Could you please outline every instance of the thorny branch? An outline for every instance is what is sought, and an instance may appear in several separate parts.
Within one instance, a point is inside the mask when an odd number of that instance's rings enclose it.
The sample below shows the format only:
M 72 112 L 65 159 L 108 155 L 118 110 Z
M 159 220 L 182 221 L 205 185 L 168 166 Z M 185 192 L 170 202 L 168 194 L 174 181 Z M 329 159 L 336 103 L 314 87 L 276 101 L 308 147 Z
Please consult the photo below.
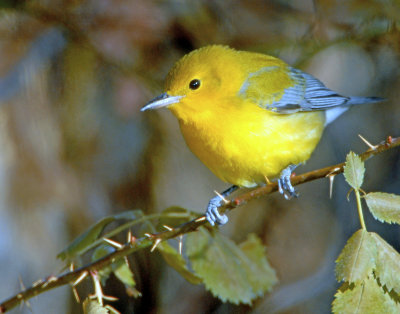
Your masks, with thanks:
M 67 284 L 72 284 L 85 274 L 91 274 L 134 252 L 150 247 L 153 249 L 162 241 L 168 240 L 196 230 L 201 226 L 207 223 L 204 215 L 203 215 L 178 227 L 170 229 L 164 232 L 152 234 L 148 234 L 140 239 L 133 238 L 114 252 L 92 263 L 72 271 L 56 276 L 50 276 L 35 283 L 29 288 L 24 290 L 0 304 L 0 313 L 4 313 L 9 310 L 35 296 L 51 289 Z M 221 213 L 231 210 L 246 203 L 251 200 L 274 192 L 278 190 L 277 183 L 273 182 L 266 185 L 240 195 L 219 208 Z M 295 176 L 291 178 L 292 185 L 296 185 L 322 178 L 331 177 L 343 172 L 344 168 L 344 163 L 334 165 Z M 400 137 L 395 138 L 389 137 L 385 141 L 369 149 L 360 155 L 361 159 L 364 161 L 376 155 L 391 149 L 400 145 Z

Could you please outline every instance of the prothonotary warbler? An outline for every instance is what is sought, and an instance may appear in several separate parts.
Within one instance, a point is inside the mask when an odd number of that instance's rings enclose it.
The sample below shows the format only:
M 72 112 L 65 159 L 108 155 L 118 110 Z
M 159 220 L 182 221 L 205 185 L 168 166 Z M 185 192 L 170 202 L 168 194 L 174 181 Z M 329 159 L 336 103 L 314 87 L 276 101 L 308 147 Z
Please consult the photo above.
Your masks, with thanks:
M 221 194 L 225 197 L 240 187 L 252 187 L 265 184 L 267 178 L 278 177 L 279 190 L 287 199 L 298 195 L 290 182 L 291 173 L 296 166 L 307 161 L 320 139 L 325 126 L 352 105 L 382 101 L 377 97 L 348 97 L 340 95 L 329 89 L 320 81 L 311 75 L 290 66 L 281 60 L 264 54 L 234 50 L 226 46 L 213 45 L 194 50 L 176 63 L 167 76 L 165 84 L 165 92 L 148 103 L 141 111 L 166 107 L 177 117 L 183 137 L 191 150 L 217 177 L 234 185 Z M 207 220 L 212 224 L 226 224 L 228 218 L 217 211 L 223 199 L 217 196 L 210 200 L 206 213 Z

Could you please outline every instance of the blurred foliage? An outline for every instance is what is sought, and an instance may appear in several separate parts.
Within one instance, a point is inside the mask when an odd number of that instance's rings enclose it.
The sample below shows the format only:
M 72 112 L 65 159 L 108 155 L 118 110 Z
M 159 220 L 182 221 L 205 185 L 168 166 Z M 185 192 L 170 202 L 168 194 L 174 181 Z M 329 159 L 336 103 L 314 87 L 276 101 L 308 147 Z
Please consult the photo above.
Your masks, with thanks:
M 373 232 L 368 232 L 364 224 L 359 192 L 363 183 L 365 169 L 364 164 L 356 154 L 351 152 L 347 155 L 344 176 L 354 191 L 358 200 L 357 205 L 359 212 L 362 228 L 351 237 L 342 251 L 336 262 L 336 276 L 339 281 L 345 281 L 335 296 L 333 307 L 333 313 L 384 313 L 398 313 L 400 309 L 399 301 L 400 283 L 400 255 L 396 250 L 377 234 Z M 365 195 L 369 209 L 375 212 L 377 208 L 383 209 L 380 221 L 392 223 L 392 216 L 399 216 L 398 195 L 390 194 L 376 193 L 369 193 Z M 392 215 L 386 216 L 387 211 Z
M 0 253 L 1 299 L 10 295 L 10 286 L 19 291 L 18 275 L 28 283 L 58 267 L 53 263 L 55 252 L 102 217 L 112 216 L 121 211 L 140 207 L 146 216 L 173 205 L 202 211 L 213 191 L 224 188 L 186 149 L 175 122 L 167 113 L 143 114 L 138 111 L 147 101 L 161 92 L 164 78 L 170 68 L 184 53 L 201 46 L 214 43 L 231 45 L 236 48 L 272 54 L 315 74 L 330 86 L 348 93 L 387 97 L 387 103 L 355 109 L 329 129 L 313 159 L 306 167 L 314 168 L 343 160 L 347 151 L 363 149 L 355 134 L 361 133 L 372 141 L 399 134 L 400 8 L 398 0 L 243 1 L 131 0 L 48 0 L 18 1 L 7 0 L 0 3 L 0 144 L 2 148 L 0 156 Z M 306 184 L 298 201 L 288 203 L 274 197 L 257 201 L 234 213 L 223 232 L 238 243 L 245 241 L 248 233 L 254 232 L 268 248 L 268 255 L 280 282 L 272 293 L 255 301 L 252 307 L 222 304 L 203 290 L 190 285 L 166 268 L 161 256 L 148 253 L 138 253 L 128 259 L 141 297 L 133 300 L 111 275 L 104 289 L 121 300 L 112 306 L 124 313 L 131 311 L 169 313 L 224 311 L 245 312 L 328 312 L 336 288 L 331 265 L 345 241 L 358 227 L 358 216 L 346 210 L 344 183 L 334 189 L 335 202 L 328 200 L 326 187 L 320 184 Z M 400 159 L 398 154 L 392 153 L 371 162 L 376 171 L 365 178 L 364 188 L 399 194 Z M 366 222 L 392 245 L 399 249 L 398 229 L 373 225 L 373 216 L 366 216 Z M 41 298 L 32 302 L 35 311 L 44 312 L 53 304 L 60 304 L 65 291 L 57 297 Z M 82 311 L 71 298 L 69 313 Z M 371 293 L 376 293 L 376 286 L 368 286 Z

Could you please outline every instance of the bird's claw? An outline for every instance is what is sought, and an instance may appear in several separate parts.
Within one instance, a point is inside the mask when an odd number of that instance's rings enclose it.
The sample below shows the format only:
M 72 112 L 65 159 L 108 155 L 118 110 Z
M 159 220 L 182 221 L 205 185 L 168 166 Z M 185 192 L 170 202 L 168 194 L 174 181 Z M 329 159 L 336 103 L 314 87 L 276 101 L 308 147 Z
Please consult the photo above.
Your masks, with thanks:
M 205 216 L 209 223 L 213 226 L 214 226 L 216 222 L 218 225 L 223 225 L 227 223 L 228 222 L 228 218 L 225 214 L 221 215 L 218 210 L 218 209 L 222 204 L 223 199 L 219 196 L 215 196 L 210 200 L 208 205 L 207 208 Z
M 292 185 L 290 180 L 293 170 L 298 166 L 296 165 L 289 165 L 288 167 L 283 170 L 282 171 L 279 179 L 278 180 L 278 185 L 280 194 L 284 195 L 285 199 L 289 200 L 290 199 L 294 197 L 298 197 L 298 193 Z

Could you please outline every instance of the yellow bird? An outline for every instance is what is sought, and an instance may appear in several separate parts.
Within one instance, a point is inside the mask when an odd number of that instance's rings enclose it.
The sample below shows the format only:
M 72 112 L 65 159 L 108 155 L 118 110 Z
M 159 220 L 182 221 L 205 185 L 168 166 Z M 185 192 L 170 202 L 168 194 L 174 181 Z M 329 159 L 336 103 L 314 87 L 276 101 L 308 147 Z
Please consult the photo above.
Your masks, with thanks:
M 294 168 L 308 159 L 321 138 L 324 127 L 347 109 L 351 105 L 382 101 L 377 97 L 350 97 L 342 96 L 329 89 L 320 81 L 311 75 L 294 68 L 277 58 L 262 54 L 235 50 L 226 46 L 213 45 L 194 50 L 176 63 L 167 76 L 165 84 L 165 93 L 150 101 L 141 111 L 166 107 L 177 117 L 185 141 L 194 154 L 221 180 L 231 183 L 232 187 L 221 194 L 225 197 L 240 187 L 253 187 L 265 184 L 266 178 L 278 177 L 279 191 L 288 199 L 297 195 L 289 179 Z M 206 213 L 207 220 L 212 224 L 226 224 L 228 218 L 218 212 L 222 199 L 218 196 L 210 200 Z

